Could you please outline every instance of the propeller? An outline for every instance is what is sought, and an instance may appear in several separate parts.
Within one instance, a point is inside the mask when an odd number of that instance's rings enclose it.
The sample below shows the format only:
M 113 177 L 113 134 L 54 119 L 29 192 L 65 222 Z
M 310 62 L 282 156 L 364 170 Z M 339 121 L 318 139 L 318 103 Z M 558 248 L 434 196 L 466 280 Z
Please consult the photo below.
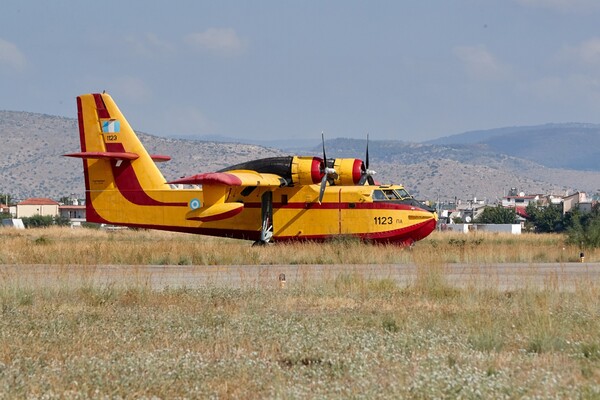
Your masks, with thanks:
M 323 199 L 324 193 L 328 178 L 331 176 L 335 176 L 336 172 L 334 168 L 327 167 L 327 159 L 325 149 L 324 137 L 324 133 L 322 131 L 323 160 L 323 167 L 321 171 L 323 175 L 320 186 L 319 199 L 319 204 L 321 204 Z
M 358 183 L 359 185 L 363 185 L 367 182 L 371 185 L 375 185 L 374 181 L 373 176 L 377 172 L 369 169 L 369 152 L 368 147 L 369 139 L 369 135 L 367 134 L 366 152 L 366 156 L 365 161 L 361 165 L 361 175 L 360 179 Z

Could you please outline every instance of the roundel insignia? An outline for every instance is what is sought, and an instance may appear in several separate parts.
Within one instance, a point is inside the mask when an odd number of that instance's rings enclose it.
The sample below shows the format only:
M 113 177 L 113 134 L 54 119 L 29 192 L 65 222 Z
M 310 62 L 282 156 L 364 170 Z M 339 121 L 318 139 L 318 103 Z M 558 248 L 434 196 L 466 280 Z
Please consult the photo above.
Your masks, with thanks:
M 191 200 L 189 204 L 190 208 L 193 210 L 200 208 L 201 205 L 199 200 L 194 198 L 194 199 Z

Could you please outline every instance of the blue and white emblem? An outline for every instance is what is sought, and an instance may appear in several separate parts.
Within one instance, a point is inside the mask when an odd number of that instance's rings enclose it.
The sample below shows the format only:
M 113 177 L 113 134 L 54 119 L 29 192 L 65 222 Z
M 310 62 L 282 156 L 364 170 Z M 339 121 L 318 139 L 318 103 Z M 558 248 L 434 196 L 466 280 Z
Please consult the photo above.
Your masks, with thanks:
M 201 207 L 201 204 L 199 200 L 195 198 L 191 200 L 189 204 L 190 208 L 193 210 L 197 209 Z
M 103 121 L 102 124 L 102 132 L 105 133 L 116 133 L 120 132 L 120 121 L 116 120 L 110 120 L 108 121 Z

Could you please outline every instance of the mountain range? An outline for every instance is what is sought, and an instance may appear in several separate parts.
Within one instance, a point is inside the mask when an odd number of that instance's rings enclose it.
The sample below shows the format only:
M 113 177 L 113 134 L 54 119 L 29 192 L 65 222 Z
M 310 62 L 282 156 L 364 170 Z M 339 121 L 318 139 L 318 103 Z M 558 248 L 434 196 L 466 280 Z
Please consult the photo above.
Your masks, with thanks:
M 600 125 L 577 123 L 563 123 L 493 129 L 481 131 L 473 131 L 432 140 L 427 142 L 429 144 L 445 146 L 464 146 L 471 147 L 476 146 L 481 149 L 508 155 L 533 161 L 546 167 L 593 171 L 600 171 Z
M 493 201 L 504 196 L 512 187 L 527 193 L 546 193 L 563 194 L 577 190 L 595 193 L 600 187 L 600 125 L 570 123 L 493 129 L 448 136 L 422 143 L 387 140 L 369 140 L 370 168 L 378 171 L 374 178 L 383 183 L 401 183 L 417 197 L 424 200 L 485 199 Z M 56 199 L 73 194 L 83 198 L 84 186 L 81 160 L 63 157 L 62 154 L 80 151 L 78 126 L 75 119 L 26 112 L 0 111 L 0 193 L 8 193 L 18 199 L 33 197 L 50 197 Z M 167 180 L 172 180 L 184 176 L 213 171 L 251 159 L 292 154 L 321 156 L 323 144 L 303 141 L 288 141 L 282 140 L 252 144 L 243 139 L 229 138 L 166 138 L 138 132 L 141 141 L 151 153 L 164 154 L 172 157 L 172 161 L 158 164 Z M 351 157 L 365 159 L 366 140 L 338 138 L 326 140 L 328 158 Z

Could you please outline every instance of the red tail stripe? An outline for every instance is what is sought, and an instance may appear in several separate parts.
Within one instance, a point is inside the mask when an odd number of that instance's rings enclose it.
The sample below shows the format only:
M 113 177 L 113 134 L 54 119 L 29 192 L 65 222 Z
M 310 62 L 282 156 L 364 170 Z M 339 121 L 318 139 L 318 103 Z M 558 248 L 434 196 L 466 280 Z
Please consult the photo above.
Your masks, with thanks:
M 124 159 L 118 168 L 116 162 L 111 162 L 111 167 L 117 188 L 124 197 L 129 201 L 137 205 L 154 206 L 187 206 L 187 203 L 167 203 L 156 200 L 150 197 L 143 189 L 131 164 L 131 161 Z M 106 148 L 108 152 L 113 152 L 117 153 L 126 151 L 121 143 L 107 143 Z
M 93 94 L 94 100 L 95 100 L 97 112 L 100 119 L 109 119 L 111 118 L 109 113 L 102 98 L 102 94 Z

